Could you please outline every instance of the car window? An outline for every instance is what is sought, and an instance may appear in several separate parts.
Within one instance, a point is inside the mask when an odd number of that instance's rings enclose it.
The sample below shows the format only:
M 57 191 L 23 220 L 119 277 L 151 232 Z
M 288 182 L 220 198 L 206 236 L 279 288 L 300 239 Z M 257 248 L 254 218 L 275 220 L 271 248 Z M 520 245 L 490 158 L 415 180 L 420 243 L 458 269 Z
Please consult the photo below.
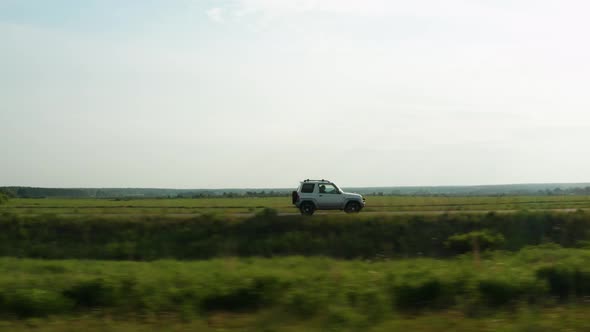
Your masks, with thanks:
M 314 187 L 315 184 L 311 183 L 306 183 L 302 185 L 301 193 L 313 193 Z
M 320 184 L 319 188 L 319 192 L 321 193 L 330 194 L 339 194 L 339 192 L 337 188 L 334 185 L 330 184 Z

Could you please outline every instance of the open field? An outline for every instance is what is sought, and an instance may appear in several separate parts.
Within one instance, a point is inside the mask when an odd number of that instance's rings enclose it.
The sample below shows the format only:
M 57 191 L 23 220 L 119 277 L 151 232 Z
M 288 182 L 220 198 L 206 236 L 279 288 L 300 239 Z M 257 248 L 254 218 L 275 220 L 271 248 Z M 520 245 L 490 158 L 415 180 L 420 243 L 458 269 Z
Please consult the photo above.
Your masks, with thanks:
M 189 331 L 387 331 L 404 329 L 411 331 L 590 331 L 588 320 L 590 291 L 590 213 L 583 210 L 590 205 L 590 196 L 517 197 L 367 197 L 373 212 L 350 215 L 338 212 L 310 217 L 283 215 L 295 212 L 287 198 L 153 199 L 126 200 L 88 199 L 11 199 L 0 211 L 0 331 Z M 515 213 L 475 213 L 490 210 L 514 209 Z M 532 211 L 573 208 L 576 212 Z M 477 251 L 472 238 L 478 238 Z
M 34 199 L 12 199 L 5 204 L 0 206 L 0 213 L 4 212 L 33 215 L 38 214 L 97 215 L 160 215 L 167 214 L 180 216 L 184 215 L 188 216 L 206 213 L 248 215 L 258 212 L 265 208 L 271 208 L 283 213 L 298 213 L 297 209 L 292 206 L 289 197 L 267 197 L 263 198 L 249 197 L 245 198 L 211 198 L 185 199 L 181 198 L 169 199 L 58 199 L 54 198 Z M 590 196 L 534 196 L 462 197 L 386 196 L 368 196 L 365 212 L 416 212 L 475 211 L 570 209 L 590 209 Z

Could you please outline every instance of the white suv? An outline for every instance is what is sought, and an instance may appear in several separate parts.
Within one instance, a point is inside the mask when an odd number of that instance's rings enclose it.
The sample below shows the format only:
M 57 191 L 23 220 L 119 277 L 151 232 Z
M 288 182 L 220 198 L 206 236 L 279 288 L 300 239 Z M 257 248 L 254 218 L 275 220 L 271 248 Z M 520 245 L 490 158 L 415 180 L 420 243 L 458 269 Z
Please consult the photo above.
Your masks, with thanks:
M 297 190 L 292 192 L 292 203 L 300 210 L 302 215 L 312 215 L 317 210 L 343 210 L 348 213 L 358 213 L 365 205 L 365 200 L 362 195 L 354 193 L 348 193 L 341 190 L 332 182 L 325 180 L 308 180 L 310 179 L 301 182 Z

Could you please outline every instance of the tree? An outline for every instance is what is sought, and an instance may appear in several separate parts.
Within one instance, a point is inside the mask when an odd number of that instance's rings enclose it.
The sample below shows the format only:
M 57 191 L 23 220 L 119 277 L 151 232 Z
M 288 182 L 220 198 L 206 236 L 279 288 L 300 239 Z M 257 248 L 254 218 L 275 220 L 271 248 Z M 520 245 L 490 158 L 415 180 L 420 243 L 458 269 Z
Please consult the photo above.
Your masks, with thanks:
M 479 266 L 480 260 L 480 251 L 485 250 L 491 250 L 500 248 L 505 243 L 505 239 L 502 234 L 488 230 L 483 230 L 479 231 L 474 231 L 463 234 L 457 234 L 450 237 L 445 241 L 445 245 L 456 253 L 460 254 L 472 251 L 475 263 L 475 264 Z

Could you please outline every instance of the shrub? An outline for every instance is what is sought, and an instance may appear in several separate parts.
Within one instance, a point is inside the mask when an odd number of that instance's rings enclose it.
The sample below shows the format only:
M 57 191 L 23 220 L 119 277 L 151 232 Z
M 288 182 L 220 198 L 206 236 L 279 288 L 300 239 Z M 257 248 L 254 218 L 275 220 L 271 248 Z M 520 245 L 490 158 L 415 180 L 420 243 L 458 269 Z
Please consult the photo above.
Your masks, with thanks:
M 495 307 L 505 305 L 518 300 L 523 294 L 523 290 L 519 285 L 509 281 L 501 280 L 488 279 L 486 280 L 480 280 L 478 287 L 482 299 L 484 303 L 491 307 Z
M 391 308 L 384 292 L 377 288 L 371 287 L 355 290 L 350 290 L 347 294 L 348 305 L 360 312 L 364 314 L 369 322 L 375 322 L 381 320 Z
M 584 270 L 577 267 L 557 265 L 558 266 L 549 266 L 541 268 L 536 272 L 537 277 L 548 282 L 549 289 L 551 294 L 558 297 L 562 300 L 571 297 L 582 296 L 586 296 L 590 295 L 590 271 Z
M 475 231 L 463 234 L 459 234 L 449 237 L 445 244 L 450 249 L 455 253 L 460 254 L 472 251 L 474 252 L 479 250 L 496 249 L 501 247 L 505 243 L 505 239 L 502 234 L 488 230 L 481 231 Z
M 230 311 L 245 310 L 254 310 L 266 305 L 271 304 L 274 300 L 280 283 L 277 278 L 269 276 L 267 277 L 259 277 L 255 278 L 250 282 L 244 285 L 232 288 L 224 292 L 218 292 L 208 295 L 201 301 L 201 308 L 207 311 L 214 310 L 226 310 Z
M 395 306 L 401 310 L 414 310 L 431 309 L 448 307 L 454 304 L 454 300 L 451 293 L 452 289 L 441 280 L 433 276 L 426 276 L 408 281 L 404 281 L 392 287 L 393 297 Z
M 20 317 L 45 316 L 51 314 L 67 312 L 72 306 L 72 302 L 65 298 L 59 293 L 43 289 L 31 288 L 29 289 L 16 289 L 6 293 L 2 296 L 1 307 L 3 312 L 16 315 Z
M 101 307 L 113 305 L 116 299 L 114 290 L 112 285 L 108 284 L 104 279 L 96 279 L 95 280 L 83 281 L 68 288 L 63 291 L 63 295 L 72 300 L 77 307 Z
M 274 218 L 278 216 L 278 211 L 275 209 L 266 207 L 256 214 L 256 217 L 259 218 Z
M 330 328 L 336 330 L 340 330 L 344 328 L 353 327 L 360 327 L 366 324 L 366 318 L 358 312 L 348 307 L 340 306 L 331 306 L 326 309 L 326 325 Z
M 323 308 L 327 302 L 327 300 L 322 293 L 303 288 L 300 288 L 292 290 L 286 294 L 283 304 L 287 312 L 299 317 L 306 318 L 313 316 Z

